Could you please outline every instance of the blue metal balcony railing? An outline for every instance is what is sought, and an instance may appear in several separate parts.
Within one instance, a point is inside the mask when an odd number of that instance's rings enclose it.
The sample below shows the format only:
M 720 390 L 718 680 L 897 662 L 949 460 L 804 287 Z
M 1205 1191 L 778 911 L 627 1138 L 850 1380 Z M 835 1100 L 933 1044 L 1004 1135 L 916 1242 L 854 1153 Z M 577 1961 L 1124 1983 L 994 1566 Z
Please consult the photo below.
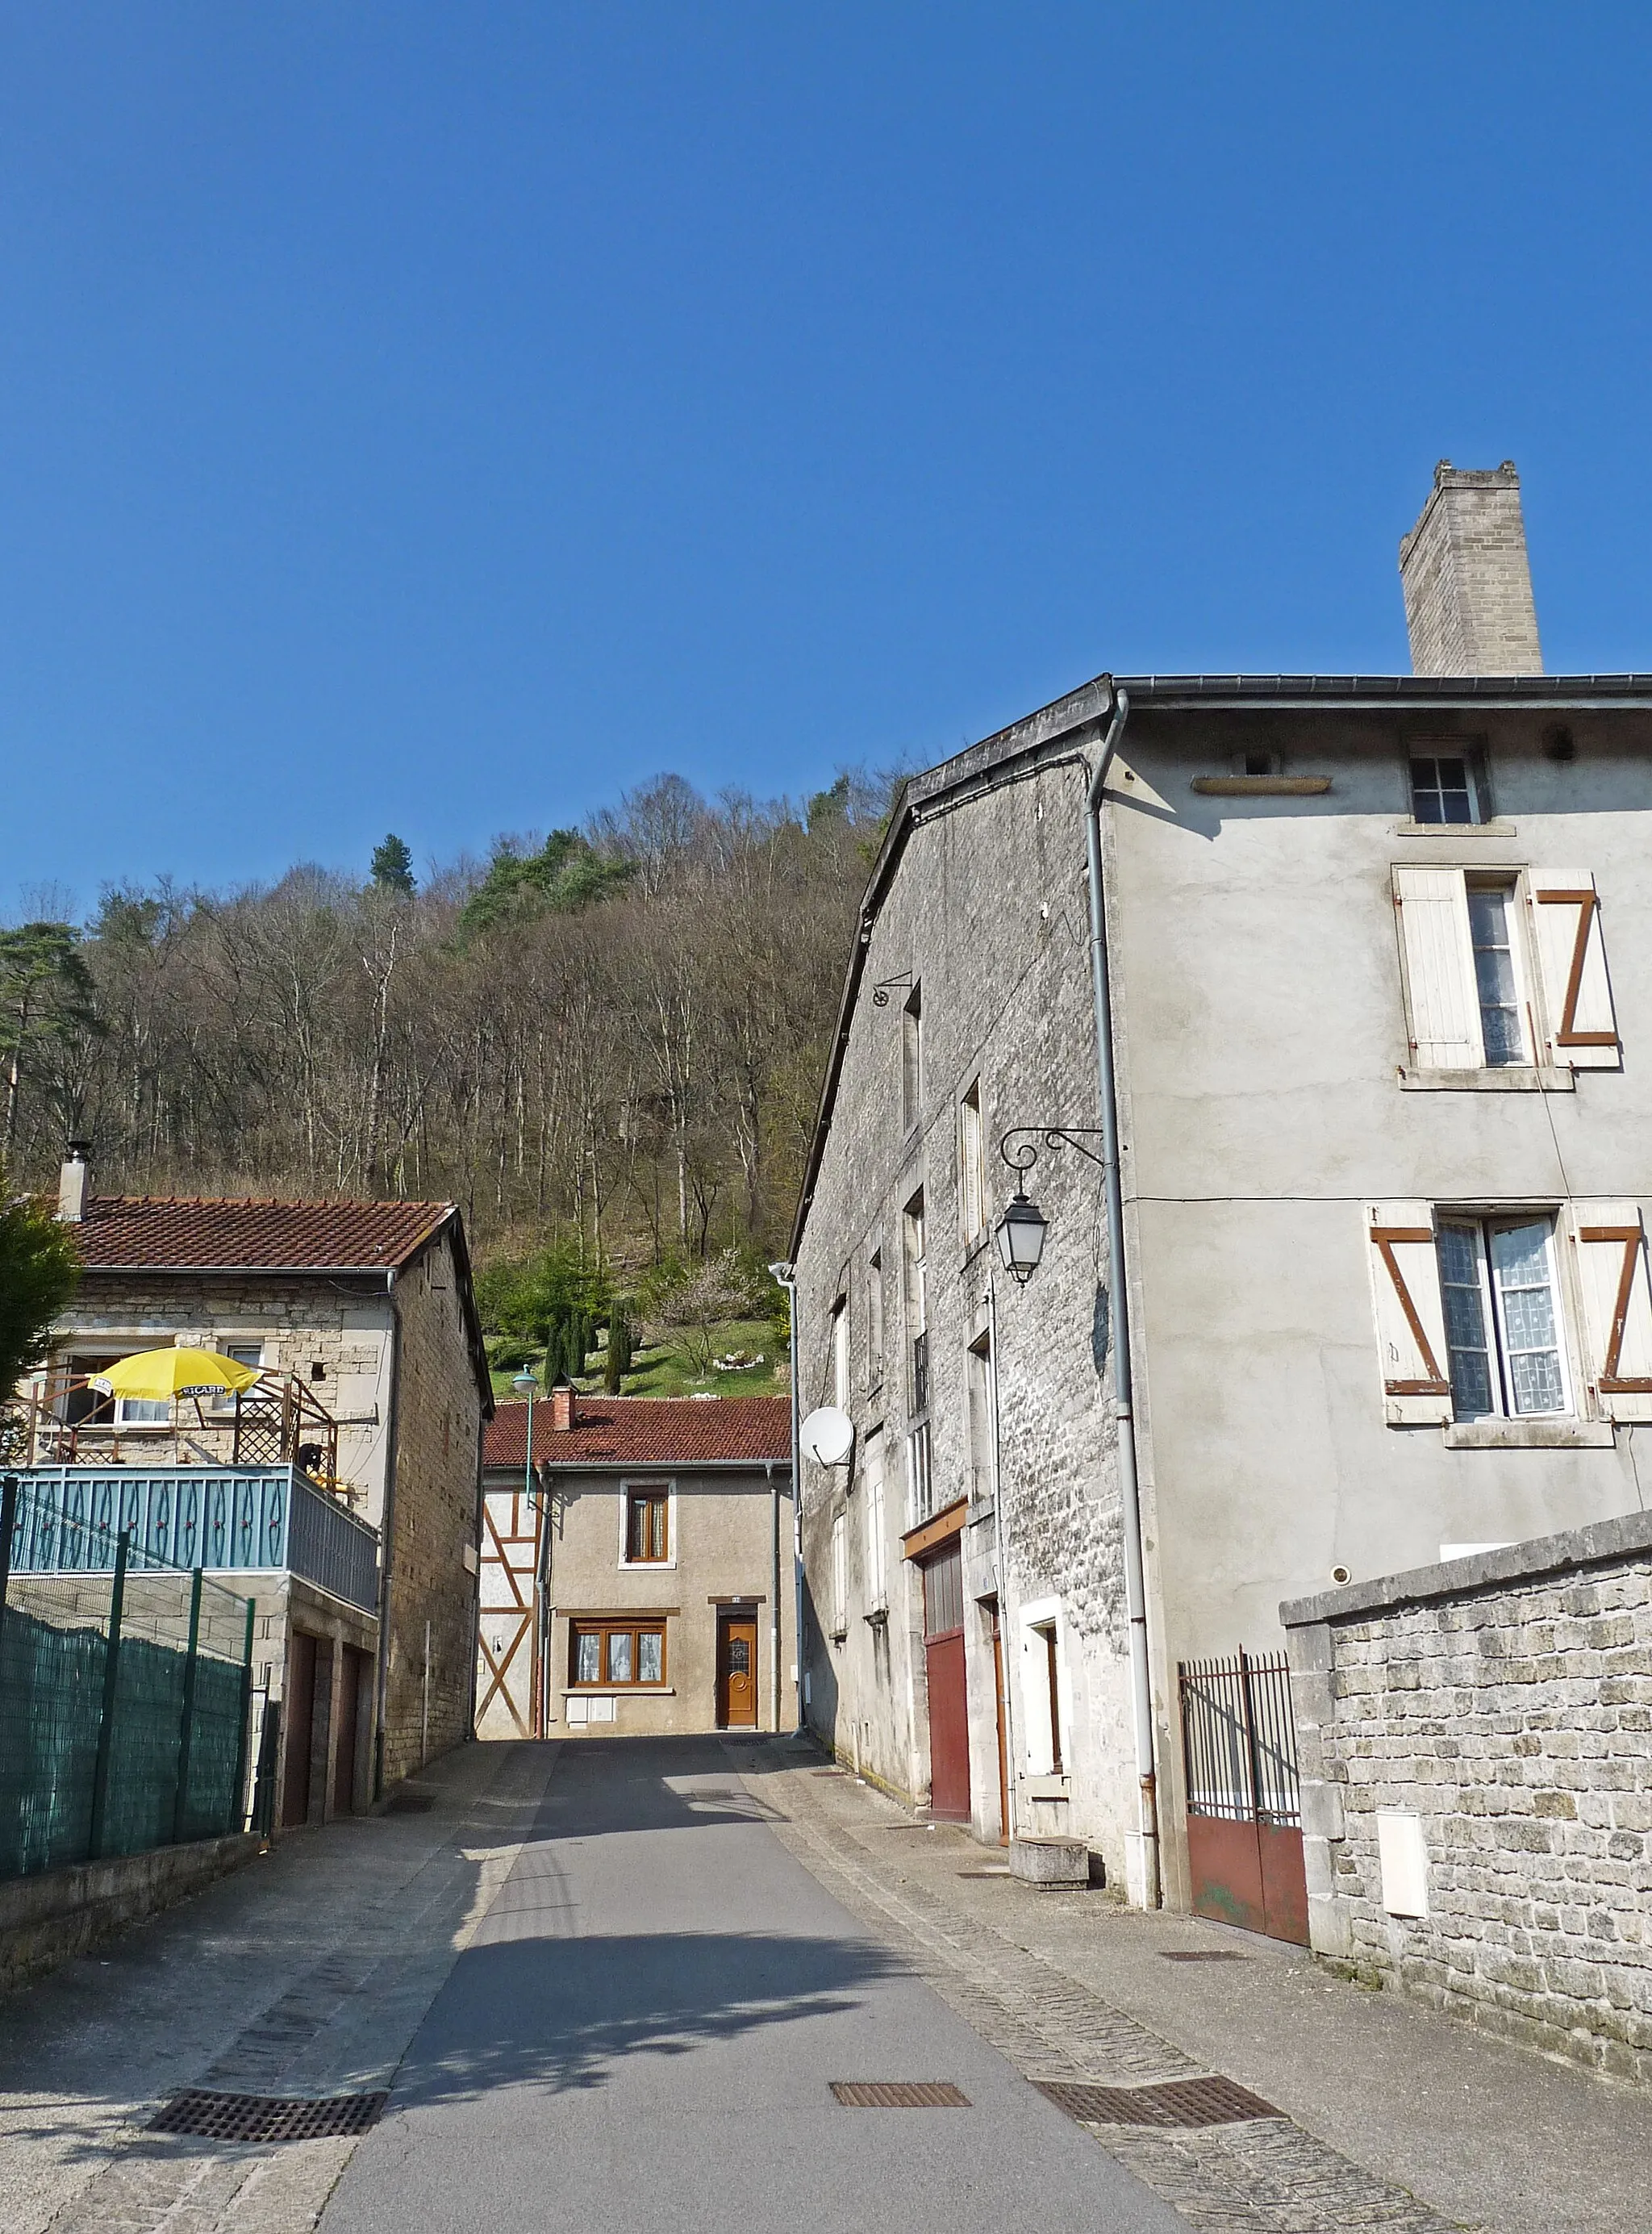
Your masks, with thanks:
M 377 1605 L 378 1533 L 291 1466 L 233 1468 L 111 1466 L 42 1466 L 18 1469 L 20 1489 L 11 1560 L 13 1572 L 56 1572 L 112 1569 L 121 1534 L 130 1538 L 129 1562 L 237 1573 L 284 1570 L 370 1613 Z

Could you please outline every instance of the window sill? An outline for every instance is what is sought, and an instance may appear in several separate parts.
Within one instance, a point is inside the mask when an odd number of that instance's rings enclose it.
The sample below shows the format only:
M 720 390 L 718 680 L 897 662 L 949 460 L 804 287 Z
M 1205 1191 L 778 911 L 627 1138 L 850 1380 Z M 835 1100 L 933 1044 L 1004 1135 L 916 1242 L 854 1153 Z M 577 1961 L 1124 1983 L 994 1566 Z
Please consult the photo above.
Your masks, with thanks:
M 1071 1796 L 1070 1779 L 1064 1774 L 1027 1775 L 1022 1778 L 1021 1787 L 1022 1796 L 1030 1800 L 1068 1802 Z
M 877 1605 L 867 1610 L 862 1617 L 869 1626 L 879 1627 L 887 1625 L 889 1617 L 889 1610 L 886 1604 Z
M 1510 1066 L 1472 1069 L 1401 1068 L 1398 1078 L 1401 1090 L 1417 1092 L 1546 1092 L 1571 1093 L 1576 1090 L 1576 1075 L 1570 1068 Z
M 1444 1445 L 1447 1449 L 1608 1448 L 1614 1447 L 1615 1431 L 1611 1422 L 1557 1418 L 1525 1420 L 1491 1419 L 1456 1422 L 1445 1427 Z
M 840 1628 L 834 1627 L 827 1632 L 829 1641 L 835 1644 L 842 1644 L 846 1641 L 847 1627 Z
M 676 1560 L 640 1561 L 621 1559 L 617 1564 L 617 1571 L 631 1573 L 663 1573 L 674 1571 L 677 1564 Z
M 1401 820 L 1393 826 L 1393 835 L 1402 838 L 1445 839 L 1511 839 L 1518 834 L 1517 826 L 1512 822 L 1495 819 L 1479 823 L 1423 823 L 1414 820 Z
M 637 1684 L 634 1685 L 597 1685 L 587 1687 L 571 1687 L 563 1690 L 560 1695 L 564 1699 L 582 1698 L 585 1699 L 675 1695 L 675 1687 L 661 1684 Z

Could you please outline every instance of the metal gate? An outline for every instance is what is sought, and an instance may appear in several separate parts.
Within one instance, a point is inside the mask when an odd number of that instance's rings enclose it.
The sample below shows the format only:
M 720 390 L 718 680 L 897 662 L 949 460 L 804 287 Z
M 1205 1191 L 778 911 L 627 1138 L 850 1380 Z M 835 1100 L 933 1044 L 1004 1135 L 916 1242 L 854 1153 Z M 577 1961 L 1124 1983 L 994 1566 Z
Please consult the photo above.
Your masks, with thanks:
M 1193 1909 L 1201 1915 L 1294 1943 L 1309 1944 L 1297 1761 L 1288 1662 L 1283 1653 L 1256 1656 L 1242 1649 L 1234 1658 L 1179 1663 L 1179 1683 L 1186 1784 L 1188 1840 Z

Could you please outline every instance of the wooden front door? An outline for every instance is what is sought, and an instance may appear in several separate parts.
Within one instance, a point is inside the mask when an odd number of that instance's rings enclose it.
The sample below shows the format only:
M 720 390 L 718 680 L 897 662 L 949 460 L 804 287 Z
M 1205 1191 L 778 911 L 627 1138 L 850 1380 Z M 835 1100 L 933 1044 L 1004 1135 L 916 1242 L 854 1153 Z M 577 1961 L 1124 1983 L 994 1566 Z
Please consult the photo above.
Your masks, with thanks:
M 970 1814 L 970 1787 L 961 1545 L 956 1538 L 924 1566 L 924 1630 L 930 1761 L 930 1813 L 937 1819 L 967 1822 Z
M 719 1618 L 717 1646 L 717 1719 L 720 1728 L 757 1728 L 757 1625 L 754 1617 L 725 1615 Z
M 283 1827 L 298 1826 L 308 1821 L 310 1813 L 317 1639 L 312 1635 L 296 1630 L 291 1632 L 288 1653 L 284 1711 L 286 1729 L 282 1820 Z

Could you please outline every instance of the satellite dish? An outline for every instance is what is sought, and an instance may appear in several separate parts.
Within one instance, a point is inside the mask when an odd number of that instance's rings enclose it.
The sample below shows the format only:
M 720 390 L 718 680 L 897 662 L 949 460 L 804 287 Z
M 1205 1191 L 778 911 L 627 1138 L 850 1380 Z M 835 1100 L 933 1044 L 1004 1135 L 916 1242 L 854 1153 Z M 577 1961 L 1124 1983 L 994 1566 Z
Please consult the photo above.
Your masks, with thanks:
M 834 1407 L 822 1407 L 812 1412 L 804 1421 L 800 1431 L 800 1447 L 805 1457 L 824 1466 L 833 1466 L 846 1462 L 853 1447 L 854 1427 L 847 1414 Z

